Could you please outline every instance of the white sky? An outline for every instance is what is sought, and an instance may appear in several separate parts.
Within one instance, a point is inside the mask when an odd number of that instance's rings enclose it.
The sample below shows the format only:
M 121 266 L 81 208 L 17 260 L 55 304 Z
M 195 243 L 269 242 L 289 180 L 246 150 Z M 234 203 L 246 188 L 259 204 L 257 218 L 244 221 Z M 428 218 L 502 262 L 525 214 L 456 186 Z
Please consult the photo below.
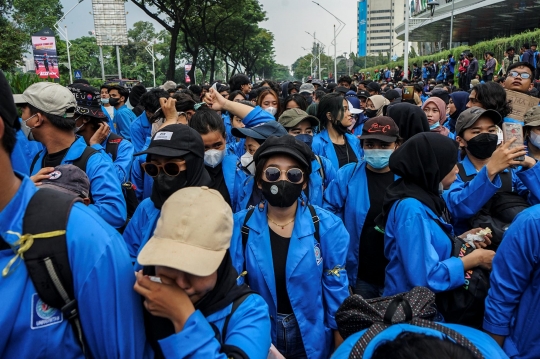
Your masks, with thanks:
M 324 44 L 329 47 L 333 39 L 333 24 L 338 24 L 336 19 L 310 0 L 260 0 L 269 20 L 259 25 L 273 32 L 275 39 L 274 45 L 275 49 L 276 62 L 289 66 L 299 57 L 307 53 L 302 47 L 309 49 L 314 39 L 304 32 L 316 33 L 316 37 Z M 338 54 L 351 51 L 356 52 L 357 16 L 357 0 L 316 0 L 321 5 L 347 24 L 337 39 L 337 48 Z M 67 25 L 70 38 L 76 38 L 82 36 L 88 36 L 88 32 L 94 28 L 92 15 L 88 14 L 92 11 L 91 0 L 84 0 L 67 16 L 62 25 Z M 156 23 L 134 4 L 126 1 L 127 20 L 128 28 L 137 21 L 153 21 L 157 30 L 161 30 L 161 26 Z M 66 12 L 75 4 L 75 0 L 60 0 Z M 330 50 L 333 56 L 333 46 Z

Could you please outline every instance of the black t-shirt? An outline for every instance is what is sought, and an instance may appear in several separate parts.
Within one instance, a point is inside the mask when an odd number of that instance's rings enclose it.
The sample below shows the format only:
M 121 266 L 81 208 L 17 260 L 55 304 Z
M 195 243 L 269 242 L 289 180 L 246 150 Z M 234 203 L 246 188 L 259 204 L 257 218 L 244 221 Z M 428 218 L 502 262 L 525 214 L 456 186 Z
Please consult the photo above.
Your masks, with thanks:
M 366 174 L 369 198 L 370 200 L 370 207 L 365 220 L 360 238 L 359 255 L 358 278 L 369 283 L 384 286 L 385 270 L 388 261 L 384 255 L 384 234 L 376 230 L 374 220 L 382 211 L 383 200 L 388 186 L 394 182 L 394 176 L 393 172 L 377 173 L 365 168 Z
M 43 163 L 43 167 L 54 167 L 59 166 L 69 150 L 69 147 L 61 151 L 54 153 L 49 153 L 44 156 Z
M 334 148 L 338 159 L 339 167 L 340 168 L 349 163 L 356 162 L 358 162 L 356 155 L 347 141 L 345 139 L 345 144 L 341 145 L 335 144 L 333 143 Z
M 293 313 L 289 297 L 288 296 L 286 284 L 286 264 L 290 242 L 290 238 L 286 238 L 281 236 L 276 233 L 269 227 L 270 236 L 270 240 L 274 270 L 277 300 L 277 312 L 281 314 L 289 314 Z

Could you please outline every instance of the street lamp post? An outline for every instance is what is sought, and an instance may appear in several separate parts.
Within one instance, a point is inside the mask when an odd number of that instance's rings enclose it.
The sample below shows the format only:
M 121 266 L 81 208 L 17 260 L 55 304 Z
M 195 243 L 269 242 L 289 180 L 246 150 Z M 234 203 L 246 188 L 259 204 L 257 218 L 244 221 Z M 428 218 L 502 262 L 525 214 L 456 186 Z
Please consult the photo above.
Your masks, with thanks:
M 149 42 L 151 43 L 145 47 L 146 51 L 151 55 L 152 59 L 153 71 L 152 69 L 153 79 L 153 86 L 155 89 L 156 85 L 156 81 L 155 64 L 156 59 L 154 55 L 154 44 L 153 42 Z
M 336 27 L 334 23 L 334 38 L 333 42 L 334 50 L 334 79 L 336 82 L 337 70 L 337 40 L 336 42 L 337 37 L 346 25 L 343 21 L 338 18 L 333 14 L 318 3 L 314 1 L 312 1 L 312 2 L 320 7 L 331 15 L 338 21 L 339 25 L 338 29 L 336 31 Z
M 310 76 L 313 76 L 313 63 L 314 57 L 312 52 L 312 56 L 310 60 Z M 309 51 L 309 50 L 303 47 L 301 48 L 305 50 L 305 51 Z
M 322 79 L 321 74 L 322 76 L 321 63 L 321 50 L 320 45 L 322 45 L 326 47 L 326 45 L 316 38 L 315 33 L 313 35 L 310 33 L 306 31 L 305 31 L 308 35 L 313 36 L 314 40 L 315 41 L 319 44 L 317 44 L 318 52 L 318 61 L 319 75 L 319 79 Z
M 61 17 L 53 26 L 58 32 L 63 37 L 64 37 L 66 44 L 66 49 L 68 61 L 69 73 L 70 79 L 70 83 L 73 83 L 73 76 L 71 66 L 70 56 L 69 49 L 71 45 L 71 44 L 68 39 L 67 26 L 64 26 L 64 29 L 58 26 L 74 8 L 78 6 L 83 0 L 79 0 L 76 4 Z
M 409 25 L 410 7 L 410 3 L 409 1 L 405 1 L 406 5 L 406 11 L 405 9 L 406 14 L 405 19 L 405 29 L 404 50 L 404 79 L 408 79 L 409 66 L 408 62 L 409 58 Z
M 454 9 L 454 4 L 455 0 L 452 0 L 452 7 L 451 16 L 450 33 L 450 38 L 449 47 L 450 51 L 452 49 L 453 31 L 453 27 Z
M 349 56 L 349 58 L 352 51 L 352 45 L 351 47 L 352 40 L 357 39 L 358 39 L 358 36 L 351 38 L 350 43 L 350 47 Z M 351 67 L 349 67 L 349 73 L 348 71 L 349 77 L 351 73 L 350 69 L 351 71 Z

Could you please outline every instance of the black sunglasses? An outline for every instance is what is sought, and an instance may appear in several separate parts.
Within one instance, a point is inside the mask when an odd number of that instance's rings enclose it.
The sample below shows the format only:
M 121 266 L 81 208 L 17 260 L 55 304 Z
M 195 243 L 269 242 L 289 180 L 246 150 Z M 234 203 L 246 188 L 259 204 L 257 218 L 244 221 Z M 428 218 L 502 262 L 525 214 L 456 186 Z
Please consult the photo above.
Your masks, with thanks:
M 184 161 L 178 161 L 176 162 L 168 162 L 162 165 L 149 162 L 142 163 L 141 165 L 143 169 L 149 176 L 153 177 L 157 177 L 161 169 L 167 175 L 173 177 L 178 176 L 182 170 L 181 169 L 181 165 L 184 164 Z
M 287 180 L 292 183 L 297 184 L 302 182 L 304 173 L 300 169 L 296 168 L 293 168 L 286 170 L 286 176 Z M 265 169 L 265 175 L 268 182 L 277 182 L 281 177 L 281 173 L 285 171 L 285 170 L 281 170 L 275 167 L 269 167 Z

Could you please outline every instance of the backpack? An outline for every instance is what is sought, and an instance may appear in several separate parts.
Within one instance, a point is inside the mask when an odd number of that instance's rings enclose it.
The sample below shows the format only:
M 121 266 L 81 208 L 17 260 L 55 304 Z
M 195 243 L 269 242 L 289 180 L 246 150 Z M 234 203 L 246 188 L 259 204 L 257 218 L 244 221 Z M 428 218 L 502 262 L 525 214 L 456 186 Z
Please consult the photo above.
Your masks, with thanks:
M 322 180 L 322 184 L 324 188 L 325 175 L 325 172 L 323 164 L 321 158 L 317 155 L 315 155 L 315 158 L 318 163 L 319 163 L 320 167 L 319 172 L 321 176 Z
M 242 246 L 242 251 L 244 254 L 244 262 L 242 271 L 238 277 L 244 277 L 244 283 L 249 285 L 248 280 L 246 267 L 245 252 L 249 236 L 250 229 L 247 225 L 247 223 L 253 214 L 255 207 L 250 208 L 246 214 L 243 224 L 241 228 Z M 308 208 L 310 212 L 315 229 L 314 237 L 319 245 L 320 241 L 319 224 L 320 220 L 313 206 L 308 203 Z
M 89 146 L 87 146 L 80 157 L 71 163 L 75 166 L 79 168 L 84 172 L 86 173 L 88 159 L 93 155 L 97 153 L 99 153 L 99 151 Z M 39 151 L 34 158 L 31 164 L 30 169 L 30 175 L 33 172 L 35 165 L 39 159 L 40 156 L 42 152 L 43 151 Z M 43 168 L 44 157 L 42 160 L 42 166 Z
M 127 181 L 123 183 L 122 182 L 121 186 L 127 209 L 127 216 L 129 222 L 139 204 L 136 194 L 136 187 L 131 181 Z M 113 162 L 117 159 L 118 148 L 120 144 L 124 139 L 120 136 L 113 133 L 111 133 L 106 143 L 105 152 L 111 155 Z M 127 221 L 125 227 L 127 225 Z
M 443 333 L 456 343 L 470 350 L 477 359 L 484 357 L 478 348 L 466 338 L 454 330 L 439 324 L 433 321 L 437 313 L 435 305 L 435 294 L 426 287 L 415 287 L 411 291 L 398 294 L 393 296 L 368 299 L 356 294 L 352 295 L 345 300 L 336 313 L 335 317 L 340 335 L 345 339 L 361 330 L 368 329 L 354 345 L 349 355 L 349 359 L 362 359 L 369 343 L 380 333 L 394 324 L 404 323 L 421 327 L 431 328 Z
M 469 219 L 469 225 L 473 228 L 484 228 L 489 227 L 492 231 L 492 243 L 487 249 L 497 250 L 502 240 L 504 234 L 515 217 L 523 210 L 530 207 L 530 204 L 522 197 L 513 191 L 512 176 L 511 171 L 499 173 L 502 184 L 501 188 L 493 196 L 482 208 L 479 212 Z M 459 175 L 464 182 L 470 182 L 476 175 L 467 176 L 464 167 L 462 163 L 458 163 Z
M 82 201 L 73 196 L 51 189 L 44 188 L 38 190 L 29 201 L 23 220 L 23 237 L 30 235 L 33 237 L 33 243 L 24 253 L 23 259 L 30 277 L 40 299 L 48 306 L 60 310 L 65 318 L 69 321 L 85 357 L 89 357 L 84 336 L 79 318 L 78 305 L 74 295 L 73 276 L 69 261 L 66 237 L 66 228 L 70 212 L 73 204 Z M 0 243 L 0 249 L 12 248 L 3 239 Z

